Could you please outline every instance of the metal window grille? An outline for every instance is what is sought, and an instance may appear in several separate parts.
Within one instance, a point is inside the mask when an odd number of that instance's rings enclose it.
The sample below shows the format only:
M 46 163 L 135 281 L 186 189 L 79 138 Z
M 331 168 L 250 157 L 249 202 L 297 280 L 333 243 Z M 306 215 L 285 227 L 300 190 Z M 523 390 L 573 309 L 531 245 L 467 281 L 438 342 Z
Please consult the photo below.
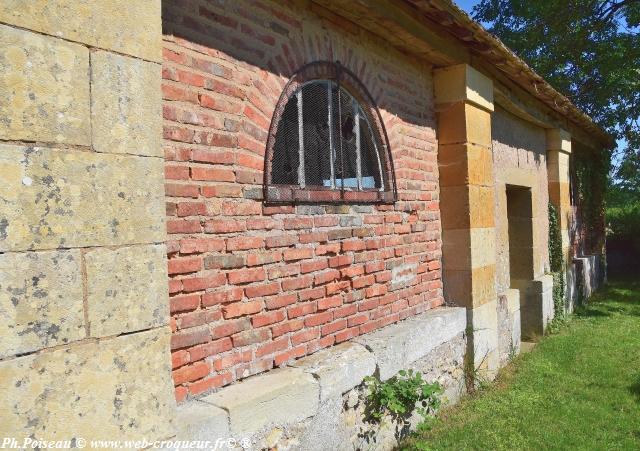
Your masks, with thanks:
M 367 90 L 351 72 L 341 66 L 339 62 L 317 62 L 304 67 L 294 75 L 285 88 L 278 102 L 271 124 L 267 145 L 265 164 L 265 201 L 269 203 L 312 202 L 343 202 L 373 203 L 392 202 L 396 200 L 396 186 L 388 139 L 379 112 Z

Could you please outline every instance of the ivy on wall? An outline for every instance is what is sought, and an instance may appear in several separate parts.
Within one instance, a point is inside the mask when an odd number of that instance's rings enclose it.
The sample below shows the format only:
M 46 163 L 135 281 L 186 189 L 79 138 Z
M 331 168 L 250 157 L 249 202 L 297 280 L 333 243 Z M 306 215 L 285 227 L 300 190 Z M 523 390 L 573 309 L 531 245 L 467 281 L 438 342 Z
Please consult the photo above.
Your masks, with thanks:
M 549 246 L 550 268 L 552 272 L 562 271 L 563 267 L 562 241 L 559 217 L 557 210 L 550 202 L 548 206 L 549 224 Z
M 565 314 L 566 310 L 565 299 L 565 279 L 564 268 L 565 264 L 562 249 L 562 238 L 559 217 L 556 209 L 550 202 L 548 206 L 549 226 L 549 237 L 548 241 L 549 251 L 550 267 L 553 278 L 553 290 L 554 312 L 556 318 L 562 318 Z
M 599 156 L 591 154 L 576 154 L 574 162 L 575 172 L 575 185 L 576 200 L 579 207 L 578 212 L 580 218 L 581 226 L 585 236 L 585 253 L 601 254 L 604 248 L 605 214 L 605 206 L 604 197 L 607 185 L 607 176 L 610 164 L 609 156 L 603 151 Z

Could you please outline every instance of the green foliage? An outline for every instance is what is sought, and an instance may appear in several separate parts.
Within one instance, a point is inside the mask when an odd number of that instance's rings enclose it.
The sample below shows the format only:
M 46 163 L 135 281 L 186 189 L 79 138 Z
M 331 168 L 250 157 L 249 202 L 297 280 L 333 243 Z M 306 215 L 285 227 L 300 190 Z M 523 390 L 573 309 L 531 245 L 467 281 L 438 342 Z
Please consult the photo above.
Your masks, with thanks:
M 606 232 L 607 236 L 608 266 L 612 272 L 639 273 L 636 263 L 640 257 L 640 196 L 632 190 L 619 186 L 614 186 L 607 194 L 607 208 L 606 213 L 607 225 Z
M 618 150 L 613 181 L 640 194 L 640 0 L 483 0 L 473 11 L 474 18 L 489 24 L 488 29 L 496 35 L 557 89 L 568 97 L 625 146 Z
M 608 210 L 609 235 L 613 237 L 625 240 L 632 244 L 636 249 L 640 251 L 640 201 L 621 207 L 613 207 Z
M 600 239 L 604 237 L 604 225 L 605 204 L 604 193 L 607 183 L 607 172 L 609 165 L 603 158 L 597 158 L 594 156 L 581 156 L 577 155 L 574 161 L 575 171 L 575 179 L 580 215 L 589 240 L 587 243 L 587 252 L 599 253 L 602 246 Z
M 620 187 L 615 187 L 609 191 L 607 201 L 607 240 L 612 243 L 617 242 L 632 248 L 636 254 L 640 256 L 640 196 L 636 195 L 633 191 Z
M 385 414 L 389 415 L 395 420 L 407 420 L 415 410 L 425 419 L 439 407 L 440 403 L 439 395 L 443 391 L 439 383 L 428 383 L 422 377 L 422 373 L 410 370 L 400 370 L 399 374 L 385 381 L 371 376 L 365 378 L 365 383 L 369 390 L 367 398 L 367 415 L 376 422 L 380 421 Z
M 550 268 L 552 272 L 557 272 L 563 270 L 562 240 L 559 217 L 556 209 L 550 202 L 548 206 L 549 226 L 549 242 L 548 244 L 549 250 Z
M 628 247 L 635 255 L 640 256 L 640 200 L 621 207 L 612 207 L 607 210 L 608 228 L 607 233 L 609 243 L 612 245 L 617 242 L 624 246 Z
M 565 325 L 569 318 L 566 308 L 565 291 L 566 286 L 565 281 L 565 275 L 564 271 L 560 271 L 552 273 L 553 279 L 553 292 L 552 292 L 554 307 L 554 318 L 548 326 L 548 333 L 552 334 L 560 331 L 563 325 Z
M 640 450 L 640 311 L 640 281 L 635 278 L 623 283 L 612 280 L 604 291 L 591 298 L 589 303 L 578 311 L 559 333 L 543 338 L 533 351 L 518 357 L 499 374 L 496 383 L 478 395 L 464 398 L 457 406 L 439 411 L 437 417 L 428 428 L 401 443 L 399 449 L 418 450 Z
M 550 267 L 553 277 L 553 285 L 554 317 L 556 321 L 560 321 L 564 318 L 566 310 L 565 301 L 564 258 L 562 250 L 562 240 L 560 224 L 558 214 L 556 209 L 550 202 L 548 206 L 549 226 L 549 253 Z

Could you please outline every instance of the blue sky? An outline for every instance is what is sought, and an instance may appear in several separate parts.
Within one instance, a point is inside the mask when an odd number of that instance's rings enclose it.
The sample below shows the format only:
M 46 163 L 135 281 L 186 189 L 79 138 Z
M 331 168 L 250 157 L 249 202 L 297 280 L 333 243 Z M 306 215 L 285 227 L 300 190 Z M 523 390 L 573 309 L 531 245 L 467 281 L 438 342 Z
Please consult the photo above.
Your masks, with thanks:
M 472 9 L 474 5 L 478 4 L 481 1 L 477 0 L 454 0 L 455 3 L 462 9 L 466 11 L 466 12 L 470 14 Z

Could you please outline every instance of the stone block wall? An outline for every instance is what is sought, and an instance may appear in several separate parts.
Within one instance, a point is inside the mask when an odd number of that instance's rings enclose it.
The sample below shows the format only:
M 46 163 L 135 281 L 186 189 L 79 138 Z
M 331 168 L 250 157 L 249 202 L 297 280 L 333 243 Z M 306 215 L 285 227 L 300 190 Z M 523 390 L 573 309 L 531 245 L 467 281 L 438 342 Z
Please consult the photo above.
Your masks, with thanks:
M 548 269 L 548 205 L 549 199 L 547 185 L 546 146 L 545 129 L 525 121 L 501 108 L 497 108 L 493 120 L 493 152 L 496 186 L 496 246 L 498 270 L 497 275 L 497 293 L 503 293 L 510 288 L 509 235 L 506 192 L 506 185 L 525 187 L 531 189 L 531 197 L 533 220 L 533 230 L 528 231 L 533 234 L 534 258 L 532 272 L 534 277 L 542 276 Z
M 165 2 L 163 13 L 163 86 L 164 144 L 167 203 L 173 376 L 179 401 L 274 367 L 440 305 L 443 301 L 440 268 L 440 223 L 437 180 L 438 176 L 431 70 L 394 50 L 386 43 L 311 3 L 255 1 L 219 2 L 202 0 L 186 2 Z M 400 200 L 392 205 L 306 205 L 264 206 L 261 196 L 267 132 L 276 102 L 289 76 L 306 63 L 320 60 L 340 61 L 360 78 L 380 107 L 393 155 Z
M 175 402 L 171 385 L 166 268 L 163 164 L 161 141 L 161 29 L 159 0 L 129 2 L 125 0 L 64 2 L 6 0 L 0 6 L 0 141 L 0 357 L 0 398 L 6 402 L 0 417 L 0 436 L 64 440 L 164 438 L 171 433 Z

